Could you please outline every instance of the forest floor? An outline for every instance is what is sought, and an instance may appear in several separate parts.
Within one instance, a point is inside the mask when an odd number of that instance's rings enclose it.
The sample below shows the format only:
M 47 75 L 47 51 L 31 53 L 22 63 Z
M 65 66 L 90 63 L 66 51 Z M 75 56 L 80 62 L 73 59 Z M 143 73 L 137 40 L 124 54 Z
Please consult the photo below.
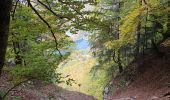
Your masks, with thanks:
M 159 48 L 162 53 L 164 53 L 164 57 L 159 57 L 154 54 L 155 53 L 150 53 L 141 57 L 136 61 L 129 65 L 129 67 L 137 66 L 136 71 L 135 69 L 135 74 L 132 74 L 133 79 L 134 80 L 130 82 L 126 81 L 125 83 L 125 86 L 121 88 L 118 85 L 122 76 L 121 75 L 115 78 L 110 82 L 112 85 L 112 89 L 115 89 L 114 92 L 110 93 L 110 96 L 106 99 L 109 100 L 170 100 L 170 38 L 163 43 L 161 44 L 160 48 Z
M 28 82 L 25 84 L 23 84 L 15 88 L 11 91 L 10 92 L 5 100 L 96 100 L 91 96 L 90 96 L 77 92 L 65 90 L 62 88 L 55 86 L 57 85 L 51 84 L 46 84 L 36 80 L 34 84 Z M 6 91 L 12 87 L 13 87 L 13 85 L 8 79 L 8 74 L 5 72 L 3 72 L 2 77 L 0 79 L 0 90 L 1 94 Z

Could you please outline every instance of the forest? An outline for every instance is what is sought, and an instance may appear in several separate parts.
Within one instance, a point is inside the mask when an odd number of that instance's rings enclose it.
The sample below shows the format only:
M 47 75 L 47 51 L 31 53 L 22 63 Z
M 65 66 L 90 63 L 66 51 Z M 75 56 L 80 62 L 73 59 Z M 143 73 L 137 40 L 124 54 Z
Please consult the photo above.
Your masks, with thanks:
M 170 0 L 0 0 L 0 100 L 170 100 L 170 17 Z

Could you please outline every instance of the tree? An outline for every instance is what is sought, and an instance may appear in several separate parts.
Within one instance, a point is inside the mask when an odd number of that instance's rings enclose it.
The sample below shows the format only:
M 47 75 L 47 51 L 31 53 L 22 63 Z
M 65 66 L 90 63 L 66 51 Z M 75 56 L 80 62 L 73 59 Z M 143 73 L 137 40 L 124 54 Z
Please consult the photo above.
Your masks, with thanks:
M 1 24 L 1 35 L 0 40 L 1 38 L 0 47 L 1 45 L 0 54 L 1 52 L 0 59 L 0 72 L 2 72 L 2 69 L 4 64 L 6 48 L 7 48 L 7 41 L 9 28 L 10 16 L 11 7 L 13 8 L 13 12 L 12 17 L 16 16 L 15 15 L 15 11 L 16 11 L 18 2 L 20 2 L 25 5 L 28 5 L 32 10 L 46 26 L 47 26 L 51 33 L 53 38 L 54 38 L 55 46 L 56 50 L 59 52 L 60 56 L 61 57 L 62 57 L 61 53 L 58 47 L 59 46 L 57 38 L 54 32 L 54 27 L 48 23 L 45 17 L 47 17 L 42 15 L 43 12 L 45 11 L 49 12 L 47 13 L 56 17 L 55 21 L 57 26 L 59 30 L 57 31 L 63 33 L 69 29 L 71 29 L 71 28 L 75 30 L 76 29 L 70 26 L 74 26 L 76 27 L 81 25 L 75 25 L 82 21 L 83 12 L 81 14 L 80 11 L 81 10 L 86 6 L 83 5 L 88 4 L 92 4 L 96 1 L 90 1 L 92 0 L 86 1 L 81 1 L 71 0 L 67 2 L 62 0 L 60 0 L 56 2 L 52 0 L 51 1 L 45 0 L 39 0 L 35 1 L 31 0 L 15 0 L 17 1 L 10 0 L 0 1 L 1 8 L 0 10 L 1 16 L 1 20 L 0 18 Z M 17 50 L 16 51 L 16 61 L 17 63 L 21 63 L 22 58 Z M 13 42 L 14 49 L 19 49 L 18 43 L 17 42 Z M 12 7 L 12 2 L 14 3 L 14 7 Z M 87 15 L 87 12 L 84 13 L 85 14 Z M 38 5 L 33 5 L 36 4 Z M 23 33 L 18 33 L 21 34 Z M 66 24 L 67 22 L 67 26 Z M 43 10 L 40 10 L 41 9 Z
M 1 0 L 0 3 L 0 16 L 1 14 L 0 19 L 0 74 L 1 76 L 3 66 L 4 66 L 5 57 L 7 45 L 8 37 L 9 29 L 10 17 L 10 13 L 12 5 L 12 0 Z
M 134 60 L 138 57 L 145 53 L 148 49 L 155 51 L 159 55 L 158 45 L 163 41 L 164 41 L 163 36 L 167 38 L 169 36 L 167 36 L 169 32 L 169 25 L 167 22 L 169 13 L 168 12 L 168 6 L 163 5 L 169 3 L 167 2 L 162 4 L 160 0 L 135 0 L 137 1 L 131 0 L 127 1 L 125 0 L 121 0 L 119 4 L 120 6 L 119 10 L 119 14 L 112 10 L 116 8 L 114 1 L 115 2 L 119 1 L 120 0 L 115 0 L 107 1 L 101 0 L 101 2 L 105 7 L 101 6 L 104 8 L 99 10 L 103 13 L 99 16 L 97 16 L 100 20 L 103 25 L 99 23 L 96 25 L 99 27 L 96 32 L 92 36 L 91 41 L 92 49 L 96 50 L 95 54 L 99 60 L 101 67 L 105 65 L 110 68 L 115 65 L 116 62 L 117 64 L 115 70 L 122 70 L 122 65 L 124 69 L 130 62 Z M 118 15 L 121 19 L 118 21 L 114 20 Z M 118 28 L 114 27 L 116 26 L 120 26 Z M 128 6 L 131 5 L 130 7 Z

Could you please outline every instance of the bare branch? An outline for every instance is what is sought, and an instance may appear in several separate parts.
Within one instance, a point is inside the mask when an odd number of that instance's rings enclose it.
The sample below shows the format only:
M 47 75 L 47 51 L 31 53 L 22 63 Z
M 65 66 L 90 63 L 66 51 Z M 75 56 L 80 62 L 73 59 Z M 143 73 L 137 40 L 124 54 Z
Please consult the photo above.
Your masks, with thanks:
M 70 18 L 62 16 L 62 15 L 57 14 L 49 7 L 45 4 L 39 0 L 36 0 L 49 11 L 54 15 L 60 19 L 61 19 L 65 18 L 70 19 Z
M 46 4 L 47 3 L 49 8 L 51 9 L 51 8 L 50 4 L 48 0 L 46 0 Z
M 14 19 L 15 14 L 16 10 L 19 0 L 17 0 L 14 6 L 14 10 L 11 12 L 13 12 L 12 15 L 12 19 Z
M 147 5 L 147 4 L 146 0 L 143 0 L 144 4 Z

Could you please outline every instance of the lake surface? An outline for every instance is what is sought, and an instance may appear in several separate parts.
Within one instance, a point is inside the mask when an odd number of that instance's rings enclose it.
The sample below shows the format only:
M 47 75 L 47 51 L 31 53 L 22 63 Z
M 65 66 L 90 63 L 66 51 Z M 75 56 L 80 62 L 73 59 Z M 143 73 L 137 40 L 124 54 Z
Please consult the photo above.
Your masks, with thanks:
M 65 50 L 60 50 L 61 54 L 63 55 L 72 51 L 71 50 L 73 48 L 76 50 L 89 50 L 90 48 L 89 41 L 85 39 L 81 39 L 74 41 L 74 42 L 76 46 L 72 45 L 68 48 L 70 48 L 70 50 L 69 49 Z M 55 51 L 54 54 L 59 54 L 59 52 L 57 51 Z
M 77 51 L 78 50 L 86 49 L 90 48 L 88 40 L 82 39 L 75 41 Z

